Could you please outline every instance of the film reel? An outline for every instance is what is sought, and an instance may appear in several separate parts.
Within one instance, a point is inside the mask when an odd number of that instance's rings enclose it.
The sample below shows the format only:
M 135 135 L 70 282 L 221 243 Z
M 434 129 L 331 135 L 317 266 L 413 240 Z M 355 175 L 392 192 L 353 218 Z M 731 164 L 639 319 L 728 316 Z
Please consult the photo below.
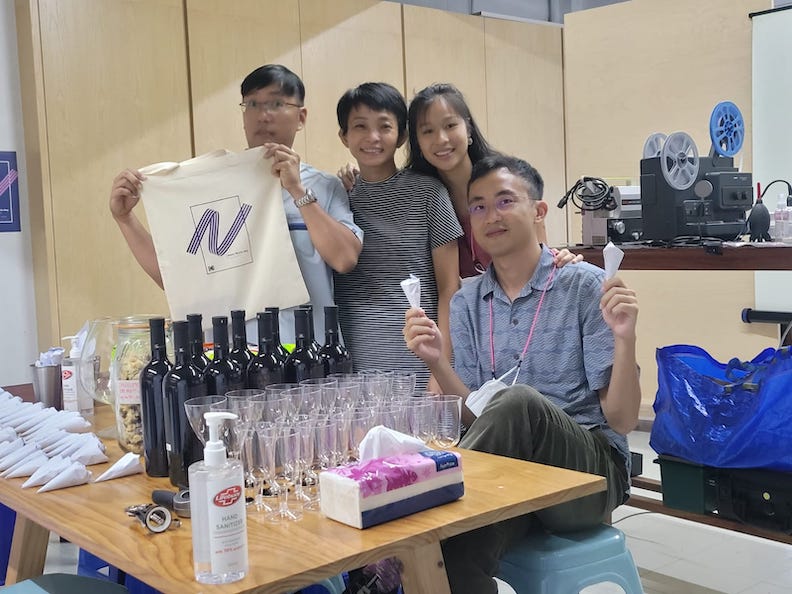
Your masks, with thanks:
M 699 154 L 695 143 L 691 136 L 684 132 L 676 132 L 667 137 L 660 152 L 660 164 L 662 173 L 669 186 L 676 190 L 684 190 L 690 188 L 696 180 L 699 170 Z
M 643 149 L 643 158 L 652 158 L 660 156 L 663 144 L 667 137 L 664 133 L 658 132 L 650 135 L 645 141 Z
M 732 157 L 742 148 L 745 133 L 743 117 L 738 107 L 732 102 L 724 101 L 716 105 L 712 112 L 710 119 L 710 136 L 714 151 L 721 156 Z

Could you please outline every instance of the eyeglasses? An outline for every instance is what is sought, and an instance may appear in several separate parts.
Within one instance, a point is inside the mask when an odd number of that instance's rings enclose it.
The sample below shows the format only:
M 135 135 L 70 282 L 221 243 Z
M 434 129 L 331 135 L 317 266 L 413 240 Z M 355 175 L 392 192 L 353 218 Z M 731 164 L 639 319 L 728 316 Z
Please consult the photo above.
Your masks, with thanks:
M 493 206 L 500 213 L 505 213 L 510 211 L 521 201 L 513 197 L 503 197 L 496 201 Z M 484 216 L 492 207 L 492 206 L 485 204 L 482 200 L 468 206 L 469 213 L 472 218 L 479 218 Z
M 243 113 L 247 112 L 249 110 L 256 112 L 278 113 L 283 111 L 288 107 L 295 107 L 300 108 L 302 105 L 281 100 L 262 101 L 258 101 L 254 100 L 244 101 L 239 104 Z

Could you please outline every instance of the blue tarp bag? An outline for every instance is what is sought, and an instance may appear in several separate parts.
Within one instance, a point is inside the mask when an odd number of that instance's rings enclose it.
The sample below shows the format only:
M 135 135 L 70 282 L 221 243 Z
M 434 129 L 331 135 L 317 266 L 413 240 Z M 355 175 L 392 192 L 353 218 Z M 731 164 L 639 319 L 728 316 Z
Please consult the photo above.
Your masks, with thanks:
M 649 444 L 659 454 L 674 456 L 704 465 L 722 468 L 763 468 L 792 473 L 792 358 L 789 346 L 778 350 L 767 348 L 750 361 L 744 362 L 735 358 L 725 364 L 717 361 L 701 348 L 688 345 L 673 345 L 657 349 L 658 390 L 654 406 L 655 416 Z

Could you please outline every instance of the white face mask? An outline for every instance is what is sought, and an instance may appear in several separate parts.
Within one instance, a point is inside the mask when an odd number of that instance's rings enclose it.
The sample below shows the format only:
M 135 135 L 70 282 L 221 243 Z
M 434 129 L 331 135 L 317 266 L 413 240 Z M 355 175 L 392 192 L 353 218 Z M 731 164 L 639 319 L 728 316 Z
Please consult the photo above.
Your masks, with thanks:
M 511 374 L 517 371 L 519 367 L 515 366 L 498 378 L 489 380 L 482 385 L 479 389 L 470 393 L 466 399 L 465 404 L 470 411 L 477 417 L 482 413 L 484 409 L 494 396 L 500 391 L 509 387 L 503 380 Z M 517 378 L 517 373 L 515 373 L 515 377 L 510 385 L 515 385 Z

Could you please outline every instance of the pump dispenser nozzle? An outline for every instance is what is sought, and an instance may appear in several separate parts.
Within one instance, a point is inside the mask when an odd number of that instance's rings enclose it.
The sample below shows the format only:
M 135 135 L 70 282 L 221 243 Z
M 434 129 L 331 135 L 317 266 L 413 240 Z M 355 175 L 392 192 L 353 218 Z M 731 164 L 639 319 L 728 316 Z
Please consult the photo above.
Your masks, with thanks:
M 226 462 L 227 457 L 225 445 L 219 438 L 219 430 L 220 426 L 224 420 L 235 420 L 238 418 L 236 414 L 228 412 L 207 412 L 203 414 L 209 431 L 209 437 L 204 449 L 204 461 L 207 466 L 212 466 L 216 467 L 221 466 Z

